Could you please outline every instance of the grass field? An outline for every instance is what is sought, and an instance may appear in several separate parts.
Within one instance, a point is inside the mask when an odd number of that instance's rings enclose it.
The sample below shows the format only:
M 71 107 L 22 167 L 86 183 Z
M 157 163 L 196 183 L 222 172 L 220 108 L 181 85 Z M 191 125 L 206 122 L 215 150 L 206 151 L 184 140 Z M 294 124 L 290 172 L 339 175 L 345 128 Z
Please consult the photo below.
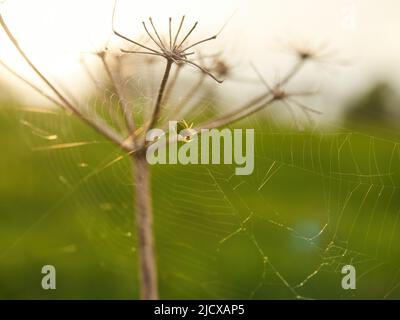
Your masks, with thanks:
M 232 166 L 157 166 L 153 168 L 153 185 L 156 235 L 161 298 L 174 299 L 216 298 L 221 299 L 236 298 L 273 299 L 302 297 L 309 298 L 400 298 L 399 280 L 400 248 L 399 217 L 400 199 L 399 150 L 396 138 L 372 132 L 360 133 L 330 128 L 318 131 L 292 132 L 284 128 L 277 129 L 259 119 L 251 119 L 241 125 L 256 127 L 255 173 L 248 177 L 236 177 Z M 0 110 L 0 138 L 2 149 L 0 166 L 0 299 L 20 298 L 57 299 L 133 299 L 138 297 L 137 268 L 130 160 L 113 161 L 120 155 L 116 149 L 71 119 L 52 114 L 41 114 L 12 110 L 3 106 Z M 41 267 L 48 264 L 57 268 L 57 290 L 47 292 L 41 288 Z M 357 272 L 357 290 L 344 291 L 341 287 L 341 267 L 347 264 L 355 265 Z M 44 147 L 82 141 L 80 146 L 66 148 L 40 149 Z

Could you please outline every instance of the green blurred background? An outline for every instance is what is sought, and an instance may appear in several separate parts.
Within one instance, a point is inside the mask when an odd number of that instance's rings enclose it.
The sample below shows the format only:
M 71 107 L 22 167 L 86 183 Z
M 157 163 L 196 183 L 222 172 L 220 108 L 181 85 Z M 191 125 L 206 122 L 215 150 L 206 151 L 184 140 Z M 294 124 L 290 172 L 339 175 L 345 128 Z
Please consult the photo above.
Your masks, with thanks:
M 161 298 L 176 299 L 291 299 L 300 297 L 318 299 L 400 298 L 400 254 L 399 211 L 400 207 L 399 140 L 393 114 L 393 94 L 387 85 L 380 84 L 350 102 L 341 125 L 326 124 L 321 127 L 302 131 L 255 117 L 242 122 L 239 127 L 256 127 L 255 173 L 248 177 L 233 176 L 234 168 L 230 166 L 157 166 L 152 168 L 157 252 Z M 0 163 L 0 299 L 138 299 L 137 263 L 130 159 L 118 159 L 120 152 L 73 118 L 44 109 L 38 112 L 22 107 L 11 99 L 3 99 L 0 108 L 0 139 L 2 148 Z M 44 291 L 41 287 L 41 267 L 48 264 L 55 265 L 57 272 L 57 290 Z M 346 291 L 341 288 L 341 268 L 347 264 L 355 265 L 357 272 L 357 289 Z M 84 142 L 78 146 L 50 147 L 71 142 Z

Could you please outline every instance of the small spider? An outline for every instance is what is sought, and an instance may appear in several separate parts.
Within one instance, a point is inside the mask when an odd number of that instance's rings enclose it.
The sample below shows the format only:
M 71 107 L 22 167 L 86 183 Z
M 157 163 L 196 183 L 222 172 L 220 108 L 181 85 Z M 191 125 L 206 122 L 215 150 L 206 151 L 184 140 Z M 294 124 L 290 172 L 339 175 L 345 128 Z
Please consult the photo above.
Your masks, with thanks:
M 192 125 L 188 125 L 188 123 L 184 120 L 182 120 L 177 123 L 177 127 L 178 139 L 179 141 L 188 142 L 192 141 L 193 138 L 196 134 L 197 136 L 197 132 L 194 128 L 193 130 L 193 123 L 190 124 Z
M 188 57 L 196 53 L 189 50 L 199 45 L 217 38 L 218 34 L 213 36 L 196 42 L 192 44 L 185 44 L 190 36 L 196 28 L 198 24 L 198 21 L 181 40 L 179 37 L 185 20 L 185 16 L 183 16 L 176 34 L 173 37 L 172 24 L 172 18 L 169 18 L 169 41 L 166 41 L 161 38 L 155 26 L 151 17 L 149 19 L 150 24 L 154 33 L 152 34 L 144 21 L 142 23 L 145 31 L 157 48 L 155 49 L 135 41 L 123 35 L 114 29 L 113 32 L 119 37 L 145 50 L 146 51 L 134 51 L 121 49 L 122 52 L 127 53 L 151 55 L 163 57 L 170 62 L 174 62 L 178 65 L 187 64 L 196 67 L 219 83 L 224 82 L 213 75 L 210 71 L 193 61 L 188 59 Z

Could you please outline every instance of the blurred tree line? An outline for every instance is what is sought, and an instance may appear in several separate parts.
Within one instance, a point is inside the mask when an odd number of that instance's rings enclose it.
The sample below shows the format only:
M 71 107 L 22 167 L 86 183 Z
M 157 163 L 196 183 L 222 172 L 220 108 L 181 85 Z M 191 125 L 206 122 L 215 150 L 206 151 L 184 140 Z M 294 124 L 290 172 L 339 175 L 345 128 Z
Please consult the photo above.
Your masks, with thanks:
M 391 85 L 386 82 L 379 82 L 362 95 L 355 98 L 347 104 L 344 113 L 344 118 L 347 123 L 351 125 L 372 125 L 386 127 L 394 127 L 398 125 L 398 120 L 400 116 L 400 109 L 399 107 L 400 101 L 399 97 Z

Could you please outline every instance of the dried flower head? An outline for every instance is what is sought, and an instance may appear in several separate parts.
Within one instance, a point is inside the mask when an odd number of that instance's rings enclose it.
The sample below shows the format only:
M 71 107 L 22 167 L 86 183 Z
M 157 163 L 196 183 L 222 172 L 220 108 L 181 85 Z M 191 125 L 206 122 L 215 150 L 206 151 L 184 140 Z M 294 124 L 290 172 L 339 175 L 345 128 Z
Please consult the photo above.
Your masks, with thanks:
M 280 102 L 284 105 L 289 112 L 296 126 L 299 126 L 293 109 L 296 108 L 300 109 L 308 121 L 312 124 L 314 123 L 313 119 L 311 115 L 312 114 L 322 115 L 323 114 L 319 111 L 309 107 L 298 101 L 296 97 L 306 96 L 315 94 L 315 92 L 290 92 L 285 89 L 285 85 L 290 79 L 286 76 L 284 82 L 280 81 L 271 86 L 258 70 L 254 64 L 250 64 L 260 80 L 266 88 L 268 93 L 271 95 L 273 101 Z M 293 70 L 289 74 L 293 78 Z M 299 70 L 296 67 L 295 70 Z
M 216 58 L 213 60 L 212 67 L 209 69 L 216 73 L 219 77 L 223 77 L 225 78 L 229 76 L 231 72 L 231 67 L 226 61 L 221 58 Z
M 145 32 L 156 47 L 156 49 L 133 40 L 123 35 L 114 29 L 114 33 L 121 38 L 141 48 L 143 51 L 135 50 L 126 50 L 122 49 L 121 51 L 125 53 L 138 54 L 142 54 L 162 57 L 178 65 L 187 64 L 197 68 L 219 83 L 224 82 L 215 76 L 207 69 L 194 61 L 188 58 L 196 53 L 192 51 L 189 51 L 199 45 L 217 38 L 218 34 L 212 36 L 196 42 L 192 44 L 188 44 L 188 39 L 196 28 L 199 22 L 195 23 L 185 36 L 180 37 L 183 27 L 185 19 L 184 15 L 181 20 L 178 28 L 175 34 L 173 34 L 172 18 L 169 18 L 169 39 L 166 40 L 161 37 L 151 17 L 149 19 L 149 23 L 153 32 L 150 31 L 146 22 L 142 22 Z
M 335 58 L 337 57 L 337 53 L 331 48 L 327 42 L 322 42 L 318 44 L 309 42 L 309 41 L 304 40 L 295 42 L 294 41 L 284 44 L 285 51 L 289 52 L 291 54 L 295 54 L 300 60 L 307 61 L 311 61 L 324 64 L 334 62 Z

